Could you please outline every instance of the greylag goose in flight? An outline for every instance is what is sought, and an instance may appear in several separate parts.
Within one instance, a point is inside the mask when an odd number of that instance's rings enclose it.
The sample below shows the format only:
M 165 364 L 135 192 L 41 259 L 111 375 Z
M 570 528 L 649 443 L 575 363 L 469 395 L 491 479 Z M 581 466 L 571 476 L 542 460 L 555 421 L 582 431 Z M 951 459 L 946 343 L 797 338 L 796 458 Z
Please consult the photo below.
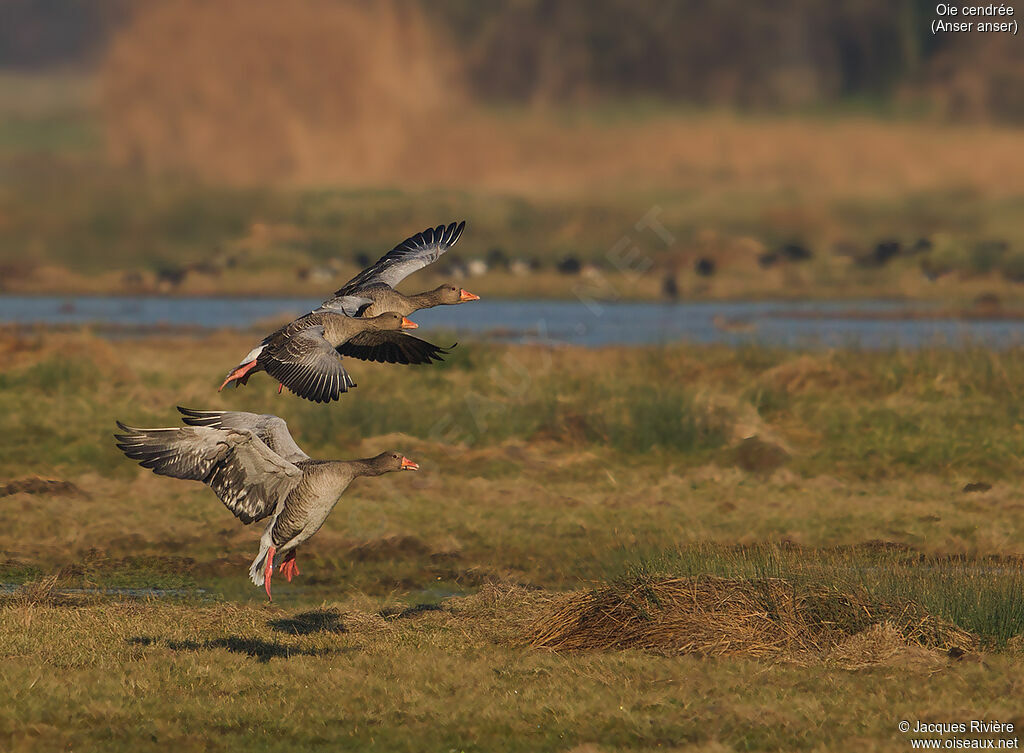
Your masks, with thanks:
M 279 382 L 279 391 L 285 387 L 298 396 L 316 402 L 326 403 L 339 399 L 340 395 L 356 385 L 344 367 L 342 355 L 362 360 L 406 364 L 423 364 L 441 360 L 448 350 L 399 331 L 419 326 L 398 313 L 390 312 L 367 318 L 354 318 L 338 313 L 316 311 L 295 320 L 268 336 L 228 374 L 220 389 L 233 381 L 237 386 L 245 384 L 252 374 L 264 371 Z
M 124 454 L 160 475 L 202 482 L 213 490 L 229 510 L 245 524 L 269 518 L 261 538 L 259 552 L 249 569 L 253 584 L 264 587 L 269 599 L 275 556 L 283 556 L 278 569 L 290 581 L 299 571 L 296 562 L 296 549 L 319 530 L 350 483 L 359 476 L 376 476 L 390 471 L 417 470 L 420 466 L 397 452 L 384 452 L 372 458 L 346 461 L 313 460 L 297 446 L 281 417 L 243 412 L 199 411 L 179 407 L 186 427 L 139 429 L 116 422 L 123 434 L 116 434 L 117 446 Z
M 420 309 L 443 305 L 451 305 L 479 300 L 478 296 L 449 283 L 444 284 L 433 290 L 407 296 L 396 291 L 395 287 L 410 274 L 433 263 L 459 240 L 466 225 L 465 221 L 427 229 L 405 240 L 382 257 L 373 265 L 357 275 L 336 292 L 333 297 L 323 302 L 317 310 L 339 312 L 351 316 L 372 316 L 391 311 L 407 316 Z

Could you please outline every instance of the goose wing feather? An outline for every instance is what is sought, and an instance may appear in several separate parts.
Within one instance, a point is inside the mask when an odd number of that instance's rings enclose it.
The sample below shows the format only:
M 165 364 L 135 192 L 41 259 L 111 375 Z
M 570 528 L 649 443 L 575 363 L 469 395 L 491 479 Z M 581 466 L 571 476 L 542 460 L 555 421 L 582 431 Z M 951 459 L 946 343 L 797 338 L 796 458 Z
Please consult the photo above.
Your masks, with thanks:
M 337 352 L 342 355 L 362 360 L 386 363 L 411 364 L 415 365 L 431 363 L 433 361 L 441 361 L 450 349 L 434 345 L 424 340 L 397 331 L 383 330 L 369 330 L 357 334 L 337 347 Z
M 324 338 L 324 326 L 316 326 L 304 330 L 275 342 L 268 344 L 261 355 L 261 362 L 266 372 L 299 396 L 318 403 L 327 403 L 338 399 L 340 395 L 356 385 L 344 367 L 341 356 Z
M 221 429 L 208 426 L 191 426 L 179 428 L 140 429 L 117 423 L 122 433 L 115 435 L 118 448 L 130 458 L 158 474 L 181 479 L 201 481 L 212 489 L 230 511 L 244 523 L 249 524 L 274 513 L 300 481 L 303 472 L 294 464 L 284 459 L 272 450 L 250 429 Z
M 440 225 L 435 228 L 429 228 L 406 239 L 382 257 L 374 264 L 353 278 L 335 293 L 335 299 L 339 297 L 357 295 L 360 291 L 377 286 L 395 287 L 406 277 L 414 272 L 427 266 L 435 261 L 458 241 L 467 223 L 463 222 Z
M 296 463 L 310 458 L 297 444 L 290 433 L 286 422 L 278 416 L 267 414 L 258 414 L 236 411 L 202 411 L 178 406 L 178 411 L 182 414 L 184 423 L 191 426 L 205 426 L 220 429 L 247 429 L 251 431 L 274 452 L 287 462 Z

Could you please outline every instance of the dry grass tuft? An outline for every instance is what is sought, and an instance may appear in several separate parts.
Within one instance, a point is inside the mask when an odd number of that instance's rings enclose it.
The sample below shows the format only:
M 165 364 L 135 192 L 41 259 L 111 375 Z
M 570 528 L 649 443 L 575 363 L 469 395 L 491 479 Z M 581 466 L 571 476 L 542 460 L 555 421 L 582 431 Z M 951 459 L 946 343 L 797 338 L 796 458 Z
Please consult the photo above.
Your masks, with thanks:
M 70 481 L 55 479 L 47 479 L 35 476 L 25 478 L 13 480 L 5 484 L 0 484 L 0 497 L 21 493 L 32 494 L 90 496 Z
M 13 601 L 20 606 L 47 604 L 51 602 L 59 579 L 57 575 L 51 575 L 24 584 L 13 593 Z
M 827 588 L 799 588 L 779 578 L 748 580 L 704 576 L 692 578 L 641 578 L 592 591 L 568 594 L 532 625 L 527 634 L 530 646 L 558 651 L 639 649 L 667 655 L 692 654 L 709 656 L 734 655 L 801 660 L 826 656 L 854 636 L 883 623 L 891 625 L 905 643 L 930 648 L 976 649 L 976 637 L 932 616 L 913 603 L 888 604 Z M 844 650 L 851 656 L 870 642 L 870 635 Z
M 752 436 L 747 438 L 730 450 L 728 454 L 732 463 L 746 471 L 754 473 L 769 474 L 786 463 L 791 455 L 785 449 L 776 443 L 764 440 L 757 436 Z
M 39 578 L 25 583 L 10 594 L 0 599 L 0 606 L 8 605 L 26 612 L 30 612 L 37 607 L 73 607 L 82 606 L 96 602 L 99 597 L 94 593 L 70 592 L 59 587 L 62 579 L 59 573 Z
M 887 621 L 872 626 L 840 642 L 826 657 L 827 663 L 842 668 L 852 670 L 862 669 L 880 665 L 924 669 L 941 666 L 947 663 L 948 654 L 921 646 L 908 643 L 898 626 Z
M 850 374 L 836 363 L 831 353 L 823 355 L 803 355 L 780 364 L 766 371 L 760 378 L 766 385 L 790 395 L 797 395 L 809 392 L 836 390 L 848 385 L 851 381 Z
M 513 585 L 485 583 L 476 594 L 448 599 L 443 604 L 444 611 L 466 632 L 471 631 L 483 636 L 490 642 L 506 645 L 521 645 L 523 635 L 529 632 L 533 624 L 545 614 L 549 614 L 553 605 L 558 603 L 559 596 L 549 591 Z

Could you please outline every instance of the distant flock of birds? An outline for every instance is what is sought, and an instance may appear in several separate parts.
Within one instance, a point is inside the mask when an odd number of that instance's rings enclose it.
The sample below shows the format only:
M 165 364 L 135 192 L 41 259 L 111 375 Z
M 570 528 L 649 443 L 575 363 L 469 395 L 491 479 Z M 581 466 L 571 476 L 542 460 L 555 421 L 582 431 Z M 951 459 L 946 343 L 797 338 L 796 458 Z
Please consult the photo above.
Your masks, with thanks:
M 311 459 L 294 441 L 284 420 L 274 415 L 232 411 L 202 411 L 179 407 L 185 427 L 139 429 L 118 422 L 117 446 L 125 455 L 160 475 L 202 482 L 213 490 L 229 510 L 245 524 L 268 519 L 249 577 L 271 597 L 271 580 L 275 564 L 288 581 L 299 574 L 296 558 L 297 548 L 318 531 L 351 482 L 359 476 L 377 476 L 391 471 L 418 470 L 420 466 L 397 451 L 386 451 L 368 459 L 341 461 Z M 418 326 L 407 317 L 419 309 L 477 301 L 480 297 L 449 283 L 409 297 L 394 288 L 410 274 L 434 262 L 460 239 L 465 226 L 463 222 L 429 228 L 407 239 L 355 277 L 313 311 L 298 318 L 269 335 L 230 371 L 220 388 L 245 385 L 252 375 L 263 371 L 294 394 L 317 403 L 330 403 L 357 385 L 344 366 L 343 357 L 386 363 L 425 364 L 440 360 L 450 351 L 406 333 Z

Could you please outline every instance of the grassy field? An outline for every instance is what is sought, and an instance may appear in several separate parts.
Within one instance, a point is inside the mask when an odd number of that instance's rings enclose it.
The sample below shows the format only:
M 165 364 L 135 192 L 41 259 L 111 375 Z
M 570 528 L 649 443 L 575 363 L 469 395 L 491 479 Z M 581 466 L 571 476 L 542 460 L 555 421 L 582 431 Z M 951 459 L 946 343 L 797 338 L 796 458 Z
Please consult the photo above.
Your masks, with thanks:
M 1023 422 L 1016 408 L 1024 355 L 1018 351 L 811 352 L 692 346 L 593 350 L 463 343 L 445 364 L 422 370 L 355 364 L 356 391 L 328 409 L 276 394 L 269 378 L 217 395 L 215 387 L 252 338 L 236 333 L 107 342 L 88 333 L 5 332 L 0 338 L 0 501 L 5 527 L 0 604 L 0 747 L 6 750 L 295 750 L 735 750 L 908 749 L 898 721 L 995 718 L 1020 724 L 1024 590 Z M 142 426 L 176 423 L 173 405 L 272 411 L 287 419 L 297 440 L 313 457 L 357 457 L 394 447 L 420 462 L 423 471 L 358 481 L 302 554 L 302 576 L 276 582 L 273 605 L 245 577 L 259 533 L 237 524 L 206 488 L 151 475 L 118 455 L 111 438 L 115 417 Z
M 595 752 L 610 750 L 907 750 L 898 722 L 997 719 L 1020 726 L 1024 651 L 1024 351 L 813 351 L 690 346 L 593 349 L 463 342 L 444 363 L 418 370 L 359 363 L 350 368 L 359 388 L 329 408 L 278 395 L 268 377 L 218 395 L 214 388 L 258 337 L 235 332 L 106 340 L 83 330 L 3 329 L 0 340 L 0 750 L 498 750 Z M 629 105 L 539 110 L 468 108 L 428 132 L 431 149 L 362 180 L 342 180 L 318 149 L 270 186 L 222 176 L 155 175 L 112 163 L 93 78 L 51 74 L 0 78 L 0 292 L 315 296 L 327 293 L 409 232 L 462 217 L 470 227 L 452 254 L 411 281 L 420 290 L 452 277 L 485 298 L 658 299 L 670 278 L 682 299 L 927 298 L 978 316 L 1014 316 L 1024 302 L 1024 237 L 1020 225 L 1020 130 L 863 116 L 752 117 Z M 359 480 L 301 554 L 303 575 L 289 583 L 277 577 L 273 604 L 245 577 L 260 532 L 242 527 L 202 486 L 154 476 L 122 457 L 112 443 L 115 419 L 143 427 L 176 424 L 175 405 L 277 413 L 313 458 L 353 458 L 395 448 L 420 463 L 422 472 Z M 473 277 L 459 264 L 488 260 L 489 270 Z

